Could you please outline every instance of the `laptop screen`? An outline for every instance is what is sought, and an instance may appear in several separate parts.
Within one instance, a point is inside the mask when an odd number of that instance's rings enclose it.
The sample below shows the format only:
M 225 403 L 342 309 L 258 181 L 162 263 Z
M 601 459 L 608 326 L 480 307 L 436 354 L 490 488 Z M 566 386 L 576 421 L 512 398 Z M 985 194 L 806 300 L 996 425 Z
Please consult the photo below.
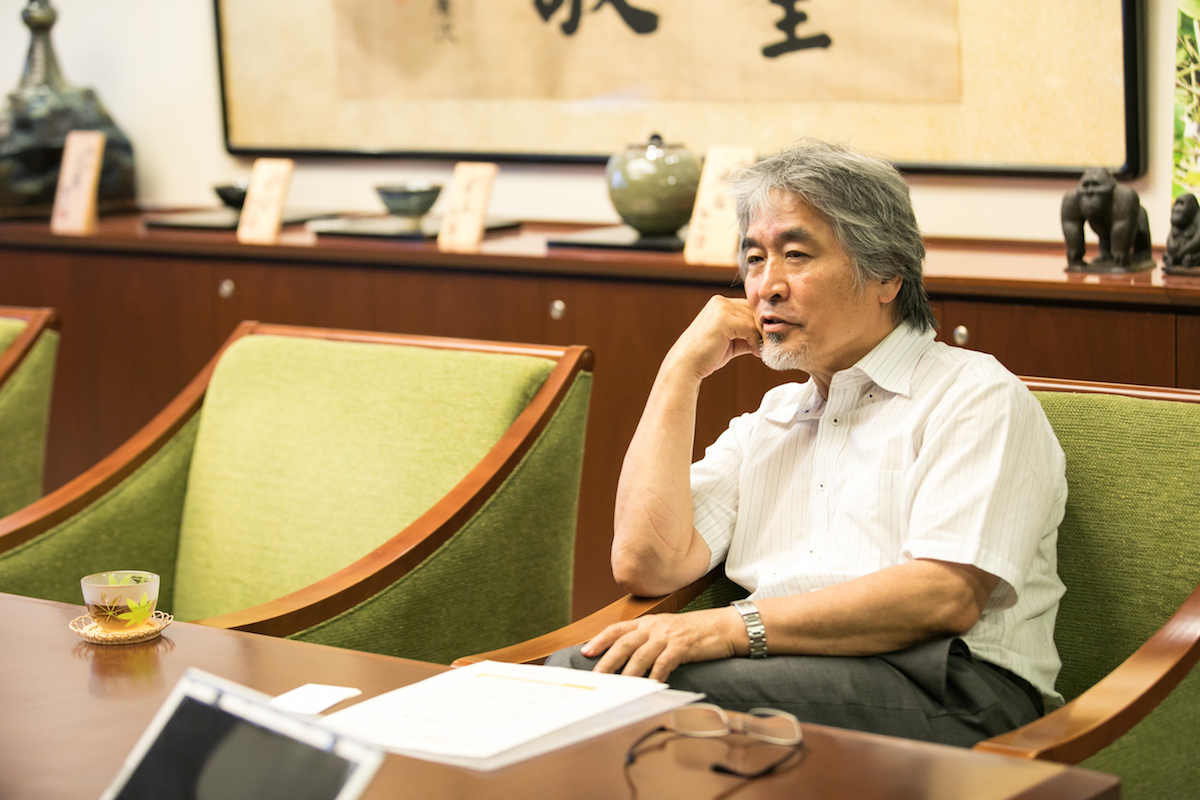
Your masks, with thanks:
M 380 750 L 339 736 L 307 720 L 265 705 L 269 697 L 190 668 L 140 739 L 102 800 L 354 800 L 360 796 L 384 758 Z

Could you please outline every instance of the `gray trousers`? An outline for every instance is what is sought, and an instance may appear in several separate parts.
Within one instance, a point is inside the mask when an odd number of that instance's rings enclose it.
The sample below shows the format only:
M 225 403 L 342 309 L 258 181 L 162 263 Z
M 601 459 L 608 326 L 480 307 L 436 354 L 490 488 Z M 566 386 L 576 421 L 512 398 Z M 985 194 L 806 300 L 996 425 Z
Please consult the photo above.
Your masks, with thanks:
M 764 659 L 736 658 L 680 665 L 666 680 L 672 688 L 706 694 L 706 700 L 729 710 L 744 711 L 761 706 L 787 711 L 806 722 L 966 747 L 1032 721 L 1042 714 L 1040 698 L 1032 687 L 1013 674 L 973 657 L 961 639 L 951 638 L 922 643 L 900 651 L 870 657 L 770 656 Z M 545 664 L 590 670 L 598 660 L 583 657 L 578 647 L 557 651 Z

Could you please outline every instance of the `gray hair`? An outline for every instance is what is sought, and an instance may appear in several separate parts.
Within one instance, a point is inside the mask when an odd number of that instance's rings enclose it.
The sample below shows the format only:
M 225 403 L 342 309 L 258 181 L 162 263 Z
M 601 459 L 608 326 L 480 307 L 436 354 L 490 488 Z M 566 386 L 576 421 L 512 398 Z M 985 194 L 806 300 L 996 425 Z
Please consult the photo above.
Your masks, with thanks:
M 926 253 L 912 206 L 907 183 L 891 163 L 856 152 L 844 146 L 808 139 L 793 147 L 764 158 L 735 172 L 730 178 L 730 193 L 735 202 L 741 236 L 745 236 L 751 222 L 771 205 L 774 190 L 786 192 L 821 212 L 829 221 L 838 242 L 852 262 L 857 284 L 861 287 L 872 281 L 886 281 L 898 276 L 903 280 L 892 310 L 895 322 L 906 322 L 922 331 L 937 327 L 922 280 L 922 263 Z M 742 277 L 747 273 L 744 257 L 740 265 Z

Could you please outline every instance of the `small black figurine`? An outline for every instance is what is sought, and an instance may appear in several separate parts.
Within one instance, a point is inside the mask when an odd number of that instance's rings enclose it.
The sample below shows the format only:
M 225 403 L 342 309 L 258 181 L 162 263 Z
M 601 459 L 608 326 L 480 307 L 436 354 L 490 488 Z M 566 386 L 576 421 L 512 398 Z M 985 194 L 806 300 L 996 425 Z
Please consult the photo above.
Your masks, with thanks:
M 1062 227 L 1067 249 L 1068 271 L 1109 272 L 1132 272 L 1153 268 L 1148 217 L 1135 190 L 1118 184 L 1110 172 L 1100 168 L 1092 168 L 1085 171 L 1075 191 L 1065 194 L 1062 207 Z M 1084 221 L 1091 225 L 1099 240 L 1099 256 L 1090 263 L 1085 261 Z
M 1171 214 L 1171 230 L 1167 240 L 1163 261 L 1164 272 L 1170 273 L 1191 274 L 1200 274 L 1200 207 L 1195 196 L 1191 194 L 1182 194 L 1173 202 Z

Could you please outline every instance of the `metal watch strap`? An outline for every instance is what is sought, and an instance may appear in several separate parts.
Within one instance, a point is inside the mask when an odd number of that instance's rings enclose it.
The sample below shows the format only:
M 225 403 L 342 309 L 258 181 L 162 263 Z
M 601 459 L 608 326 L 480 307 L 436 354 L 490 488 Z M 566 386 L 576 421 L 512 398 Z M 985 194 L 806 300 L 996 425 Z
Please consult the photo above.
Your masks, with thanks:
M 758 610 L 753 602 L 749 600 L 738 600 L 731 603 L 742 616 L 747 629 L 749 640 L 750 658 L 765 658 L 767 654 L 766 632 Z

